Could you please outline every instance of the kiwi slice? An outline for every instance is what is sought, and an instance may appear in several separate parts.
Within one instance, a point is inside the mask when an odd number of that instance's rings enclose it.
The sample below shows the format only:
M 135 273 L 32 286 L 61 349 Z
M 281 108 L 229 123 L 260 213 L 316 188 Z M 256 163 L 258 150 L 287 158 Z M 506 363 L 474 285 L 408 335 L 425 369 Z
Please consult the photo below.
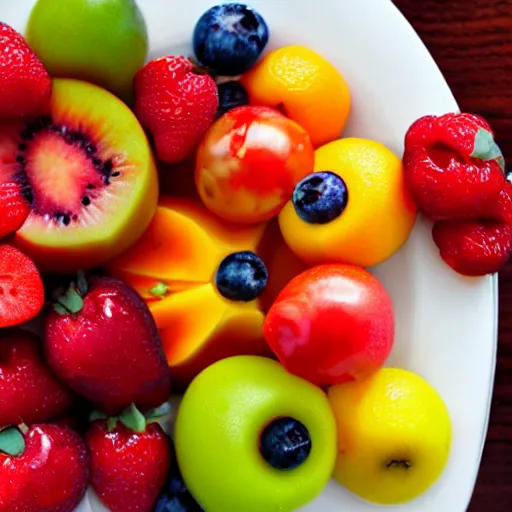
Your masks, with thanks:
M 31 210 L 28 220 L 15 237 L 14 244 L 30 256 L 43 271 L 58 273 L 68 273 L 99 266 L 130 247 L 147 228 L 156 210 L 158 198 L 158 184 L 156 167 L 147 137 L 131 110 L 115 96 L 103 89 L 87 82 L 68 79 L 54 79 L 52 101 L 48 112 L 26 122 L 17 122 L 0 125 L 0 180 L 15 179 L 20 185 Z

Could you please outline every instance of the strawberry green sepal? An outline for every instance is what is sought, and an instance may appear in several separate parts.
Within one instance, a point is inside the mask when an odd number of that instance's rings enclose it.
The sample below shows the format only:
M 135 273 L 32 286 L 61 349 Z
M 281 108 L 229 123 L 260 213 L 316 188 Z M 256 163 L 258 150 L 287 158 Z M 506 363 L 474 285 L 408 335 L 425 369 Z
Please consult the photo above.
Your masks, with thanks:
M 88 291 L 88 286 L 87 279 L 83 271 L 78 271 L 76 283 L 72 282 L 67 290 L 59 289 L 53 296 L 54 301 L 53 306 L 54 309 L 58 314 L 63 315 L 77 314 L 81 311 L 84 305 L 83 296 L 84 298 Z
M 146 417 L 140 412 L 133 402 L 129 407 L 124 410 L 117 416 L 108 417 L 107 415 L 100 411 L 94 411 L 90 414 L 89 419 L 90 422 L 101 420 L 105 420 L 107 423 L 107 431 L 112 432 L 116 427 L 119 421 L 127 428 L 137 433 L 145 432 L 147 424 Z
M 110 417 L 101 411 L 96 410 L 91 413 L 89 417 L 89 422 L 93 422 L 99 420 L 107 421 L 107 431 L 112 432 L 116 427 L 119 421 L 127 428 L 137 433 L 141 433 L 145 431 L 148 423 L 157 422 L 167 416 L 171 410 L 170 404 L 166 402 L 161 406 L 149 411 L 145 414 L 141 413 L 137 407 L 133 403 L 118 415 Z
M 13 456 L 19 456 L 23 454 L 25 450 L 25 440 L 21 429 L 15 426 L 11 426 L 13 427 L 8 427 L 0 431 L 0 451 L 8 455 Z
M 481 128 L 476 132 L 473 151 L 470 156 L 473 158 L 479 159 L 485 161 L 495 160 L 500 166 L 503 172 L 505 172 L 505 160 L 501 150 L 495 141 L 492 133 L 487 130 Z

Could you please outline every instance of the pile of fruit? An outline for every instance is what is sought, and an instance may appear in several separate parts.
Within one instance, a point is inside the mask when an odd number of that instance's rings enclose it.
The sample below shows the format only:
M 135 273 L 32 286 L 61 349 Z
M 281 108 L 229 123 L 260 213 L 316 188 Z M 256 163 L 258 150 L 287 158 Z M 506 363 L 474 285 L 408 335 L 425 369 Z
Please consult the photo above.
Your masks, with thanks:
M 433 222 L 433 239 L 444 261 L 461 275 L 476 276 L 497 272 L 512 254 L 512 191 L 490 126 L 479 116 L 457 113 L 417 120 L 406 134 L 403 160 L 378 141 L 342 136 L 351 108 L 350 88 L 337 68 L 313 50 L 296 44 L 266 52 L 270 29 L 260 13 L 243 4 L 215 5 L 200 17 L 192 34 L 193 56 L 166 56 L 147 62 L 148 38 L 144 18 L 133 0 L 36 0 L 24 36 L 0 22 L 0 512 L 72 512 L 90 486 L 110 512 L 280 512 L 296 510 L 320 494 L 331 477 L 358 496 L 378 504 L 406 503 L 424 492 L 439 478 L 449 457 L 451 437 L 450 415 L 441 397 L 423 378 L 403 369 L 383 368 L 393 346 L 395 325 L 392 301 L 383 286 L 367 269 L 388 259 L 407 242 L 419 211 Z M 183 394 L 171 437 L 162 429 L 162 419 L 168 416 L 170 391 Z

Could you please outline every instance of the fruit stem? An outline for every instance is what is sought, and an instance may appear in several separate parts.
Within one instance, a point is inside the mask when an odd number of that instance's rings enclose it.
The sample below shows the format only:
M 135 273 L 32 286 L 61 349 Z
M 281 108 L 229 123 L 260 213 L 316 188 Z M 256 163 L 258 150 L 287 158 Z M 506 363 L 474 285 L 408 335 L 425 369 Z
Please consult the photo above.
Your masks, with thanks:
M 391 468 L 402 468 L 408 470 L 412 467 L 412 465 L 410 461 L 403 459 L 400 460 L 394 459 L 387 463 L 386 467 L 390 469 Z
M 150 289 L 150 293 L 154 296 L 158 298 L 163 299 L 168 292 L 169 288 L 168 287 L 165 283 L 159 283 L 154 286 L 154 287 Z

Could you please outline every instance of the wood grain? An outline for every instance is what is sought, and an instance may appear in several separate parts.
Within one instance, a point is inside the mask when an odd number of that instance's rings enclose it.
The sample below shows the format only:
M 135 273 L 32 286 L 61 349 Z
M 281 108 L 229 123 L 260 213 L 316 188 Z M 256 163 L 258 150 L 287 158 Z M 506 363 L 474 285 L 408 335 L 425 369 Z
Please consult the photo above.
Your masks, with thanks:
M 395 3 L 417 31 L 443 72 L 459 103 L 461 110 L 480 114 L 488 119 L 496 133 L 497 139 L 505 155 L 508 165 L 512 166 L 512 0 L 396 0 Z M 512 263 L 500 274 L 500 312 L 498 361 L 489 432 L 478 480 L 469 512 L 510 512 L 512 508 Z

